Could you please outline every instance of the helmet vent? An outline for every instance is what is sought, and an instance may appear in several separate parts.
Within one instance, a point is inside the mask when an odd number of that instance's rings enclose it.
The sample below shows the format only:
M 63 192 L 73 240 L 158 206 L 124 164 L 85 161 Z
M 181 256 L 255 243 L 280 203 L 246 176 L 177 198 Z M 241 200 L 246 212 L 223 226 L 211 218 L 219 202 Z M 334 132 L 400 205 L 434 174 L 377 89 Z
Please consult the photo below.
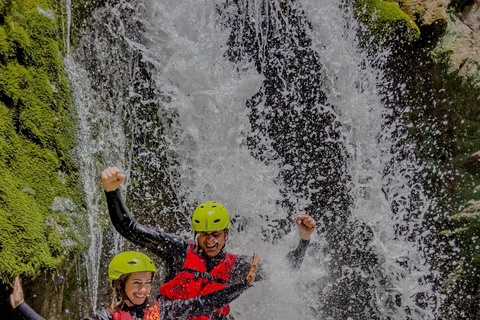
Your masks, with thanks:
M 200 223 L 200 221 L 199 220 L 195 220 L 194 219 L 195 223 Z
M 136 265 L 137 263 L 137 261 L 130 261 L 128 262 L 127 263 L 127 264 L 132 265 Z
M 212 222 L 217 223 L 221 221 L 221 219 L 217 219 Z

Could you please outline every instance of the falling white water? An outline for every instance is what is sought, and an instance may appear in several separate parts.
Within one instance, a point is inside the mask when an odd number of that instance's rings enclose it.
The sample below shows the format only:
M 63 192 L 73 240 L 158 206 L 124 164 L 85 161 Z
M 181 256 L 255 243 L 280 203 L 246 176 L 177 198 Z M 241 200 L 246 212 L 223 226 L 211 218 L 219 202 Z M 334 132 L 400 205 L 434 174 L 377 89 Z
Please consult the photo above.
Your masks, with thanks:
M 67 28 L 66 32 L 65 37 L 66 50 L 67 54 L 70 53 L 70 46 L 71 26 L 71 22 L 72 24 L 71 17 L 71 0 L 65 0 L 66 16 L 66 24 Z
M 176 166 L 170 169 L 178 172 L 178 194 L 186 206 L 214 199 L 225 205 L 235 221 L 227 247 L 233 252 L 247 254 L 258 251 L 270 279 L 257 284 L 230 305 L 235 319 L 318 319 L 319 299 L 323 285 L 329 281 L 329 272 L 323 264 L 326 259 L 319 250 L 308 254 L 299 272 L 291 272 L 286 266 L 284 255 L 298 243 L 297 231 L 293 230 L 276 245 L 264 242 L 262 233 L 272 220 L 287 218 L 288 212 L 278 204 L 282 200 L 280 166 L 273 160 L 266 164 L 254 158 L 245 143 L 246 135 L 252 131 L 246 101 L 260 90 L 264 77 L 258 73 L 253 62 L 232 63 L 225 58 L 230 30 L 220 25 L 218 7 L 224 1 L 188 0 L 147 0 L 138 2 L 119 1 L 116 5 L 105 9 L 110 15 L 97 15 L 97 23 L 103 21 L 110 37 L 123 39 L 129 50 L 142 53 L 142 61 L 154 66 L 153 85 L 172 99 L 158 107 L 158 114 L 175 115 L 163 138 L 167 144 L 167 153 Z M 368 63 L 368 59 L 357 47 L 354 30 L 345 28 L 346 24 L 354 25 L 353 20 L 340 7 L 340 1 L 303 0 L 295 3 L 304 8 L 312 24 L 312 29 L 307 31 L 320 58 L 328 84 L 324 89 L 342 126 L 343 144 L 351 157 L 348 166 L 351 179 L 349 189 L 353 199 L 351 220 L 364 222 L 374 233 L 369 247 L 379 258 L 383 274 L 389 281 L 387 287 L 378 283 L 370 283 L 376 301 L 370 301 L 378 312 L 377 319 L 432 319 L 431 310 L 418 309 L 414 299 L 417 292 L 429 291 L 428 285 L 419 285 L 429 270 L 422 256 L 420 239 L 413 240 L 395 235 L 396 226 L 413 222 L 405 219 L 408 203 L 395 215 L 391 208 L 394 199 L 407 199 L 414 188 L 421 193 L 420 186 L 410 184 L 408 177 L 421 169 L 413 159 L 406 159 L 385 177 L 384 170 L 394 155 L 390 154 L 391 146 L 397 142 L 390 137 L 394 128 L 384 127 L 384 115 L 388 112 L 382 104 L 378 86 L 383 74 Z M 130 171 L 133 159 L 126 157 L 127 145 L 124 129 L 125 113 L 133 112 L 119 96 L 112 100 L 97 98 L 116 95 L 93 91 L 89 79 L 91 71 L 69 59 L 66 64 L 73 87 L 80 126 L 78 151 L 90 220 L 92 245 L 89 252 L 94 308 L 96 303 L 101 236 L 99 232 L 101 194 L 98 177 L 104 163 L 115 163 Z M 101 42 L 95 50 L 105 76 L 118 76 L 108 70 L 117 68 L 111 57 L 120 49 Z M 134 11 L 136 19 L 142 23 L 143 40 L 134 39 L 120 17 L 124 8 Z M 261 1 L 251 0 L 251 6 L 256 12 L 254 23 L 274 13 L 261 11 Z M 401 308 L 387 309 L 385 300 L 392 295 L 401 295 Z M 317 233 L 312 238 L 312 247 L 321 248 L 326 245 Z M 308 199 L 297 199 L 290 195 L 300 212 L 308 203 Z M 129 88 L 109 88 L 116 92 Z M 421 213 L 413 223 L 421 223 Z M 257 37 L 264 37 L 259 26 Z M 280 8 L 274 0 L 271 7 Z M 406 307 L 413 313 L 406 315 Z
M 316 40 L 316 47 L 330 83 L 327 95 L 330 102 L 336 108 L 341 124 L 346 148 L 351 156 L 349 164 L 351 180 L 351 194 L 354 201 L 352 208 L 352 219 L 363 221 L 373 232 L 372 249 L 381 259 L 382 268 L 391 282 L 387 293 L 401 297 L 401 308 L 396 309 L 395 314 L 391 315 L 394 319 L 434 319 L 436 306 L 430 309 L 420 308 L 416 302 L 417 294 L 435 295 L 426 279 L 432 273 L 424 255 L 422 239 L 426 234 L 418 235 L 424 215 L 432 204 L 430 199 L 425 197 L 421 198 L 422 206 L 414 213 L 415 219 L 410 212 L 412 194 L 424 195 L 423 188 L 419 183 L 413 183 L 412 178 L 422 170 L 421 163 L 417 162 L 411 142 L 404 141 L 405 137 L 397 133 L 403 124 L 399 118 L 390 125 L 386 125 L 386 118 L 390 113 L 381 100 L 380 88 L 385 85 L 382 72 L 371 65 L 371 61 L 380 66 L 389 53 L 379 51 L 374 59 L 361 50 L 355 40 L 356 21 L 350 20 L 350 28 L 338 28 L 333 21 L 345 20 L 346 13 L 338 11 L 338 6 L 326 4 L 320 7 L 316 2 L 306 0 L 304 5 L 313 25 L 312 38 Z M 377 307 L 386 314 L 385 304 L 386 294 L 380 290 L 377 294 Z M 400 161 L 392 151 L 399 143 L 408 155 Z M 408 234 L 399 235 L 395 229 L 408 226 Z M 391 211 L 394 200 L 400 204 L 396 212 Z M 402 84 L 398 84 L 398 90 L 403 90 Z M 378 288 L 383 287 L 376 282 Z
M 157 84 L 174 97 L 173 102 L 165 107 L 178 113 L 178 126 L 174 125 L 167 138 L 170 144 L 170 148 L 181 162 L 178 168 L 181 178 L 181 192 L 187 196 L 189 201 L 198 203 L 209 200 L 215 200 L 224 204 L 233 215 L 238 214 L 244 219 L 258 219 L 257 213 L 271 214 L 283 217 L 274 204 L 280 198 L 279 189 L 272 181 L 278 174 L 278 169 L 274 166 L 267 166 L 252 158 L 249 151 L 244 144 L 246 134 L 250 129 L 248 117 L 249 110 L 245 106 L 245 101 L 257 92 L 263 78 L 255 72 L 253 66 L 244 65 L 244 71 L 239 74 L 236 66 L 226 61 L 223 56 L 229 31 L 221 29 L 217 22 L 218 16 L 215 10 L 215 3 L 208 1 L 184 1 L 180 7 L 176 1 L 158 1 L 151 4 L 153 14 L 146 23 L 150 31 L 151 45 L 145 55 L 158 66 L 158 73 L 154 76 Z M 249 234 L 256 234 L 262 226 L 255 222 L 249 224 Z M 241 245 L 253 245 L 255 239 L 245 239 Z M 232 245 L 236 241 L 232 235 Z
M 213 1 L 183 1 L 181 6 L 175 1 L 157 1 L 151 4 L 153 14 L 147 22 L 151 43 L 146 54 L 158 67 L 159 71 L 155 78 L 158 85 L 174 97 L 173 102 L 167 106 L 178 113 L 178 127 L 173 127 L 169 138 L 170 148 L 181 162 L 177 168 L 181 177 L 181 190 L 190 202 L 197 203 L 212 200 L 218 201 L 224 205 L 232 216 L 237 217 L 237 224 L 248 227 L 240 233 L 232 231 L 227 248 L 236 253 L 249 254 L 256 251 L 267 265 L 266 269 L 276 269 L 276 273 L 271 272 L 269 281 L 259 284 L 230 305 L 236 319 L 307 319 L 308 310 L 298 311 L 304 306 L 290 289 L 299 275 L 290 275 L 285 265 L 285 254 L 297 244 L 299 239 L 296 233 L 283 241 L 284 246 L 273 247 L 262 241 L 261 231 L 267 220 L 286 218 L 286 213 L 277 203 L 281 198 L 279 187 L 275 182 L 280 168 L 273 164 L 268 166 L 252 157 L 245 143 L 246 134 L 250 129 L 246 100 L 259 90 L 263 78 L 255 70 L 253 65 L 242 65 L 242 72 L 238 73 L 237 66 L 225 60 L 226 42 L 230 31 L 222 29 L 217 23 L 218 17 Z M 317 270 L 308 270 L 316 274 Z
M 73 89 L 73 97 L 76 110 L 78 123 L 77 136 L 78 143 L 76 152 L 80 166 L 79 174 L 85 195 L 84 199 L 87 211 L 90 234 L 90 245 L 85 257 L 85 264 L 87 272 L 89 294 L 92 305 L 92 311 L 97 310 L 97 305 L 99 281 L 99 270 L 103 262 L 101 258 L 104 225 L 107 223 L 104 215 L 105 207 L 99 172 L 103 169 L 102 157 L 114 158 L 121 167 L 122 161 L 117 161 L 118 156 L 121 160 L 122 152 L 116 152 L 123 143 L 123 131 L 119 114 L 111 113 L 97 107 L 96 93 L 92 91 L 87 72 L 73 60 L 68 54 L 65 60 L 66 69 Z M 105 121 L 112 125 L 105 126 Z M 120 243 L 119 239 L 113 243 Z

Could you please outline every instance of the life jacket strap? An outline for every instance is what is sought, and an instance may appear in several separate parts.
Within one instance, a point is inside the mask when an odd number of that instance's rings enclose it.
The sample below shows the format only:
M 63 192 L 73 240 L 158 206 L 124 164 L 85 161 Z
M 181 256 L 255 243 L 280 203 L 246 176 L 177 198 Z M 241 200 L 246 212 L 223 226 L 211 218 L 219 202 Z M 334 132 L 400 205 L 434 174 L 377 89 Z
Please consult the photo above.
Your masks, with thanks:
M 215 276 L 208 273 L 199 271 L 191 268 L 183 268 L 182 271 L 190 273 L 194 275 L 196 279 L 197 278 L 203 278 L 209 280 L 225 285 L 228 283 L 227 281 L 221 278 Z

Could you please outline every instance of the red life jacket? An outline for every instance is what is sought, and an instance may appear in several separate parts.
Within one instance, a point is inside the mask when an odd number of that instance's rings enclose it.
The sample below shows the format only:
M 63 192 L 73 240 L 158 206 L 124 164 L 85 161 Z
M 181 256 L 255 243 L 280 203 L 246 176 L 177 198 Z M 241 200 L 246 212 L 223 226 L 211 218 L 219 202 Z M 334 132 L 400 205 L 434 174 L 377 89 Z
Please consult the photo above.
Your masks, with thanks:
M 159 307 L 158 301 L 155 301 L 144 313 L 143 320 L 160 320 Z M 118 308 L 113 309 L 115 310 L 109 309 L 109 310 L 113 317 L 113 320 L 133 320 L 133 318 L 129 313 Z
M 206 269 L 206 258 L 199 254 L 194 243 L 191 241 L 188 251 L 185 263 L 181 271 L 170 281 L 161 286 L 160 290 L 160 294 L 173 300 L 187 300 L 198 296 L 203 295 L 225 288 L 228 281 L 237 256 L 227 253 L 223 259 L 208 273 Z M 227 317 L 230 311 L 230 306 L 226 305 L 225 307 L 214 311 Z M 192 318 L 188 320 L 208 320 L 213 318 L 203 315 Z

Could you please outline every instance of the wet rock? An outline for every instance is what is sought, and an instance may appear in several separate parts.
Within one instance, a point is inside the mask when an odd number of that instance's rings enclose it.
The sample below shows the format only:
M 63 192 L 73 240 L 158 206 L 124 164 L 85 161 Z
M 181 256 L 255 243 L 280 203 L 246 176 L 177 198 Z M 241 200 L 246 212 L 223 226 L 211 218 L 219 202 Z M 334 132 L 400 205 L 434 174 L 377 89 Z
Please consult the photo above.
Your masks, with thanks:
M 401 3 L 401 7 L 408 15 L 414 19 L 417 24 L 430 25 L 439 20 L 447 20 L 447 10 L 451 0 L 411 0 L 409 1 L 405 1 Z
M 465 170 L 470 173 L 472 174 L 476 174 L 480 173 L 480 151 L 476 152 L 465 159 L 463 165 Z

